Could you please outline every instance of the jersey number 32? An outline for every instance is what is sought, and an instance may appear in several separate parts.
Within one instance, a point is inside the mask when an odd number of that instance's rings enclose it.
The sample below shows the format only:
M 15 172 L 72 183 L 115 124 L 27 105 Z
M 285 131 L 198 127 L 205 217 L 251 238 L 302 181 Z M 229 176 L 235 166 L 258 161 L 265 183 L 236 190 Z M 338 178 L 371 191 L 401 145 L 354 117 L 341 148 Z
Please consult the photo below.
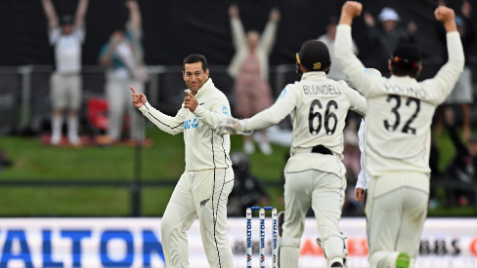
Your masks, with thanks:
M 394 123 L 392 125 L 389 120 L 384 120 L 384 126 L 389 132 L 393 132 L 397 129 L 400 124 L 401 120 L 401 115 L 400 117 L 399 109 L 401 105 L 401 96 L 397 95 L 388 95 L 387 102 L 391 103 L 394 99 L 395 105 L 391 111 L 395 117 Z M 416 129 L 411 127 L 411 123 L 415 120 L 418 115 L 420 111 L 420 100 L 415 98 L 408 98 L 405 104 L 407 107 L 411 107 L 414 102 L 415 110 L 411 117 L 407 121 L 402 129 L 402 133 L 416 135 Z

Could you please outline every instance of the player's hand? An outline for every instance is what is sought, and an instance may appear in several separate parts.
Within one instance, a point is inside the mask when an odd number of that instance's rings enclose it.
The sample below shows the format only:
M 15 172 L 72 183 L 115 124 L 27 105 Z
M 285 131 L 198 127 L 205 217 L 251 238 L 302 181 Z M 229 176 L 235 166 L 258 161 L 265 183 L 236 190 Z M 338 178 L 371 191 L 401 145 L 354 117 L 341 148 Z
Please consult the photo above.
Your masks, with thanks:
M 451 21 L 455 21 L 455 15 L 454 10 L 444 6 L 439 6 L 435 11 L 434 13 L 437 20 L 443 23 L 449 22 Z
M 345 14 L 351 16 L 352 18 L 356 17 L 360 15 L 362 11 L 362 4 L 358 2 L 354 1 L 348 1 L 343 5 L 342 10 L 342 15 Z
M 434 13 L 437 20 L 444 24 L 445 27 L 447 32 L 456 31 L 457 31 L 457 27 L 455 21 L 455 15 L 454 10 L 451 9 L 444 6 L 439 6 L 435 11 Z
M 228 118 L 230 119 L 221 120 L 218 124 L 217 129 L 216 127 L 216 132 L 221 135 L 234 134 L 240 134 L 249 135 L 253 132 L 247 131 L 245 131 L 245 129 L 238 119 L 232 118 Z
M 135 107 L 138 108 L 142 107 L 146 102 L 147 104 L 147 98 L 143 93 L 139 93 L 131 86 L 130 88 L 133 94 L 132 95 L 132 102 Z
M 279 21 L 281 17 L 280 14 L 279 10 L 277 8 L 273 8 L 270 13 L 270 21 L 275 22 L 275 23 Z
M 364 200 L 365 197 L 364 193 L 364 189 L 360 188 L 356 188 L 354 193 L 356 201 L 360 202 Z
M 229 11 L 229 16 L 233 18 L 235 18 L 239 16 L 239 10 L 237 6 L 238 5 L 233 4 L 235 5 L 230 6 Z
M 190 92 L 190 91 L 186 90 L 184 91 L 187 95 L 184 100 L 184 107 L 189 109 L 192 112 L 194 112 L 198 105 L 198 102 L 194 95 Z

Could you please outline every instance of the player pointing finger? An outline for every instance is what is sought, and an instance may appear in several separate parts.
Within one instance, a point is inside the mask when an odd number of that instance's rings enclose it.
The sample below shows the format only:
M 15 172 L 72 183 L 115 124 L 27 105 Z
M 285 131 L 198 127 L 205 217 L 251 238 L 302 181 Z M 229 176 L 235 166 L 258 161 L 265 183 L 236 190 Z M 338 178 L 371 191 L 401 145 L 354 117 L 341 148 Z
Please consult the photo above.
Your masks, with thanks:
M 130 88 L 133 93 L 132 97 L 133 97 L 132 101 L 133 105 L 137 108 L 139 108 L 145 104 L 146 102 L 147 104 L 147 98 L 143 93 L 139 93 L 133 88 L 135 87 L 130 86 Z
M 184 91 L 187 95 L 184 100 L 184 108 L 188 108 L 191 112 L 194 112 L 198 105 L 198 102 L 194 95 L 190 92 L 190 91 L 186 90 Z

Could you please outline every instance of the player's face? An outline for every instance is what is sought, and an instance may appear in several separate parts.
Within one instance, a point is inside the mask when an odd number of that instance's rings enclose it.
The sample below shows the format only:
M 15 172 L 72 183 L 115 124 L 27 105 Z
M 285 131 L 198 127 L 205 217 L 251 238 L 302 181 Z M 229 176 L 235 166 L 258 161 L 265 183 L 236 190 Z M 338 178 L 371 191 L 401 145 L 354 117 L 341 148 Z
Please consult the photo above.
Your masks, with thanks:
M 260 37 L 258 33 L 254 31 L 252 31 L 247 33 L 247 41 L 249 48 L 253 50 L 254 49 L 258 46 L 259 41 Z
M 194 94 L 196 94 L 198 90 L 202 87 L 209 77 L 209 72 L 208 68 L 205 72 L 202 68 L 202 62 L 197 62 L 195 63 L 185 64 L 183 75 L 184 80 L 187 86 L 193 93 Z
M 62 30 L 62 33 L 65 35 L 67 35 L 71 33 L 73 29 L 73 25 L 71 24 L 65 24 L 61 26 Z

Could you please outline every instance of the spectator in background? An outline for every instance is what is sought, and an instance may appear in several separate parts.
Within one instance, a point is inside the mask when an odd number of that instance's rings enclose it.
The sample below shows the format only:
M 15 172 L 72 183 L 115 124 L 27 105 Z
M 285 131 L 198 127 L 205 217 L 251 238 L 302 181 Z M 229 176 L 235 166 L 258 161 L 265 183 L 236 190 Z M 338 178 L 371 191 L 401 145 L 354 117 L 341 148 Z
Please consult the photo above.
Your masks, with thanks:
M 134 87 L 139 93 L 144 92 L 144 82 L 147 78 L 147 70 L 144 66 L 143 59 L 143 51 L 140 40 L 142 35 L 141 26 L 141 17 L 137 1 L 131 0 L 126 2 L 126 6 L 130 12 L 130 16 L 129 20 L 126 24 L 126 31 L 121 27 L 117 27 L 113 32 L 108 43 L 104 45 L 100 53 L 99 61 L 101 65 L 107 67 L 106 78 L 106 95 L 108 102 L 108 126 L 107 135 L 108 137 L 104 143 L 109 144 L 120 141 L 124 110 L 128 112 L 130 119 L 130 137 L 135 141 L 143 142 L 144 138 L 144 117 L 135 109 L 130 100 L 130 86 L 139 86 L 139 88 Z
M 52 75 L 50 80 L 51 92 L 50 94 L 53 108 L 52 120 L 52 133 L 50 143 L 53 145 L 58 145 L 62 137 L 63 113 L 65 109 L 69 109 L 68 118 L 68 141 L 74 145 L 80 145 L 80 139 L 78 133 L 78 111 L 81 105 L 82 97 L 81 56 L 85 33 L 85 18 L 88 4 L 88 0 L 80 0 L 77 7 L 76 16 L 65 15 L 59 20 L 51 0 L 42 0 L 44 10 L 48 20 L 49 30 L 49 40 L 51 45 L 55 47 L 55 52 L 56 70 Z
M 398 45 L 404 43 L 415 43 L 414 39 L 414 35 L 417 29 L 417 25 L 412 21 L 409 22 L 407 26 L 407 31 L 397 26 L 400 19 L 398 13 L 393 9 L 385 6 L 378 17 L 381 22 L 382 27 L 378 29 L 375 21 L 372 15 L 368 12 L 364 12 L 364 18 L 369 30 L 368 32 L 371 43 L 376 46 L 374 56 L 375 54 L 375 65 L 378 70 L 386 76 L 390 75 L 387 63 L 389 58 Z
M 247 207 L 251 207 L 259 202 L 262 206 L 269 205 L 269 198 L 262 184 L 258 179 L 251 175 L 249 170 L 250 166 L 250 161 L 247 155 L 243 153 L 235 153 L 231 155 L 235 177 L 233 190 L 229 196 L 227 209 L 228 213 L 228 216 L 244 216 Z
M 332 65 L 330 66 L 330 70 L 327 76 L 329 78 L 337 81 L 339 80 L 343 80 L 347 81 L 347 77 L 343 70 L 343 69 L 336 59 L 334 51 L 335 41 L 337 22 L 337 17 L 330 17 L 329 22 L 327 26 L 327 33 L 319 37 L 317 40 L 323 42 L 328 48 L 331 58 Z M 357 56 L 358 52 L 358 49 L 355 43 L 353 41 L 353 51 Z
M 464 140 L 469 140 L 471 133 L 469 104 L 473 103 L 472 76 L 472 72 L 470 68 L 471 63 L 470 59 L 470 55 L 474 41 L 476 36 L 475 27 L 471 19 L 471 5 L 468 1 L 464 1 L 461 8 L 462 16 L 456 16 L 456 23 L 460 34 L 465 56 L 465 67 L 454 88 L 450 95 L 446 99 L 445 104 L 449 105 L 456 104 L 460 104 L 462 110 L 463 136 Z M 440 25 L 441 32 L 440 36 L 443 43 L 445 44 L 446 40 L 445 29 Z M 445 1 L 439 1 L 439 5 L 445 5 Z M 445 56 L 447 59 L 447 54 Z
M 444 176 L 448 178 L 472 185 L 476 181 L 477 169 L 477 136 L 473 136 L 471 137 L 467 146 L 465 146 L 459 136 L 455 127 L 454 112 L 450 107 L 445 110 L 445 119 L 448 131 L 456 151 L 456 155 L 451 164 L 447 167 Z M 457 204 L 462 205 L 466 205 L 470 202 L 474 202 L 474 196 L 471 192 L 467 192 L 462 190 L 446 189 L 447 205 L 452 206 Z
M 272 9 L 269 20 L 261 37 L 258 32 L 254 31 L 245 32 L 239 17 L 239 11 L 237 6 L 234 5 L 229 8 L 229 13 L 231 20 L 233 42 L 236 52 L 232 61 L 228 69 L 228 73 L 235 79 L 235 84 L 234 89 L 236 97 L 235 107 L 236 113 L 240 118 L 249 118 L 261 111 L 271 106 L 272 102 L 271 90 L 268 81 L 268 58 L 273 46 L 277 29 L 277 24 L 280 19 L 280 12 L 276 9 Z M 271 147 L 265 134 L 265 130 L 261 130 L 260 150 L 267 155 L 272 153 Z M 247 154 L 251 154 L 256 150 L 251 136 L 244 136 L 244 150 Z

